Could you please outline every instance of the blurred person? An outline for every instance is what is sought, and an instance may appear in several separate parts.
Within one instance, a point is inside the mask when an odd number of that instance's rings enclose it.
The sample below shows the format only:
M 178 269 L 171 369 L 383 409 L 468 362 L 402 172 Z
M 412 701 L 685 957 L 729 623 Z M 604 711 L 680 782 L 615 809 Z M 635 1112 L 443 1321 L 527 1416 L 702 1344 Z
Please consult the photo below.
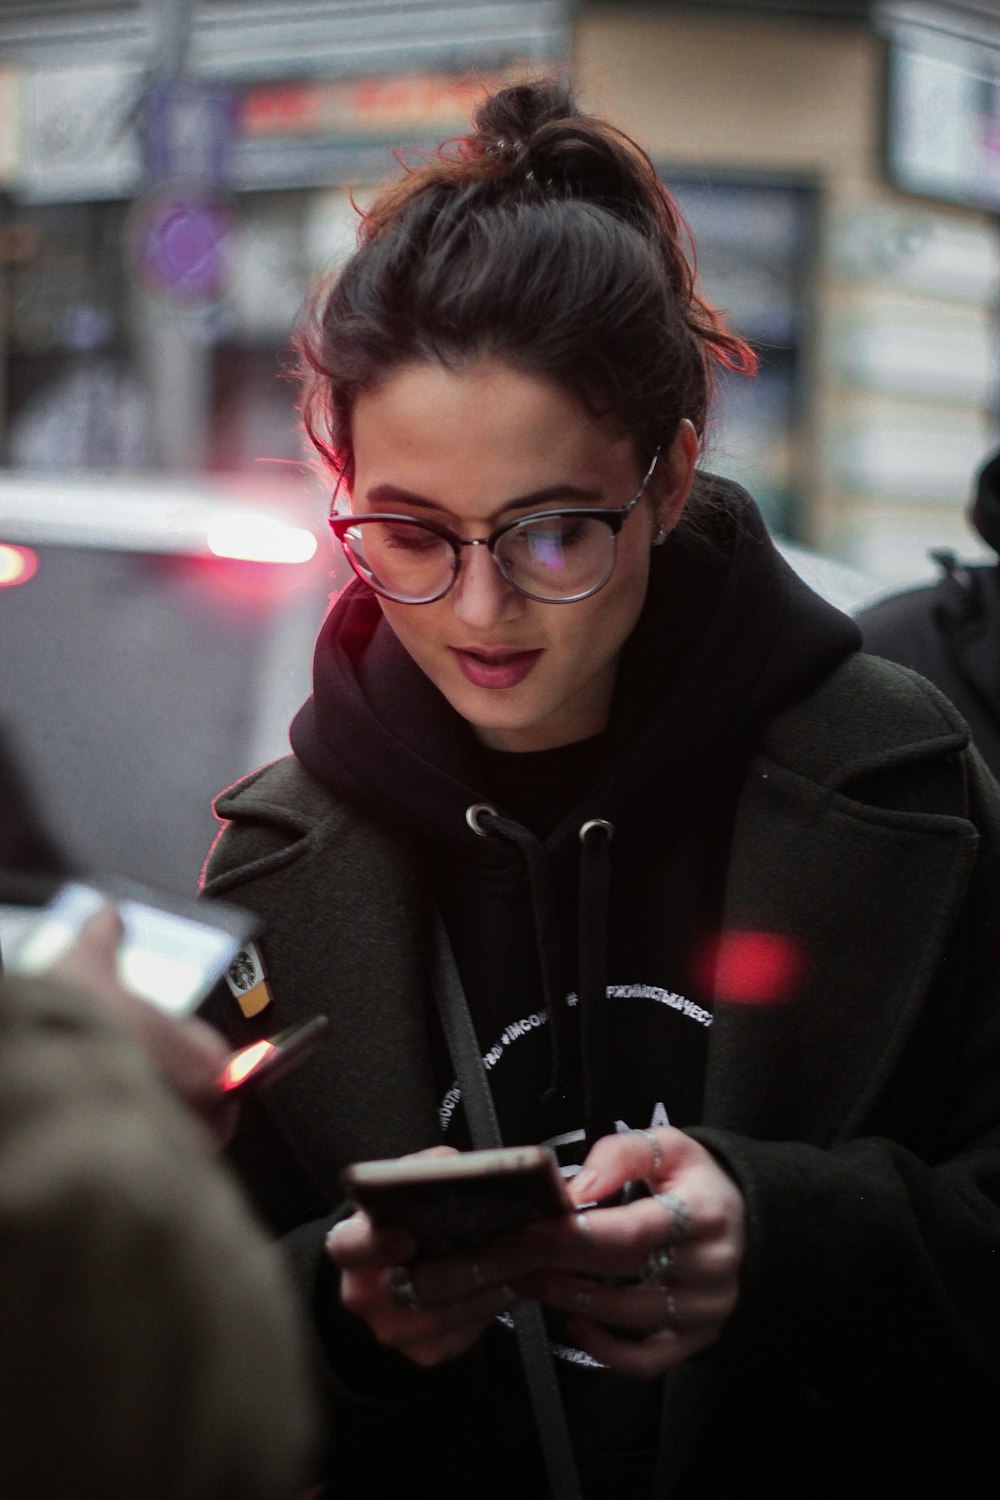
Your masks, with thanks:
M 941 568 L 941 578 L 929 586 L 904 590 L 876 602 L 857 615 L 865 650 L 918 671 L 944 691 L 968 722 L 976 745 L 995 776 L 1000 777 L 1000 563 L 962 564 L 951 550 L 932 553 Z M 1000 552 L 1000 451 L 980 469 L 970 519 L 977 532 L 994 552 Z
M 306 424 L 337 480 L 332 525 L 358 576 L 333 608 L 316 645 L 313 693 L 291 728 L 292 755 L 249 776 L 216 803 L 224 825 L 206 869 L 205 892 L 255 908 L 263 919 L 255 999 L 217 992 L 207 1013 L 238 1045 L 321 1009 L 331 1018 L 325 1051 L 244 1111 L 233 1150 L 248 1186 L 286 1240 L 326 1349 L 331 1381 L 329 1470 L 344 1495 L 730 1496 L 754 1480 L 781 1498 L 993 1493 L 997 1469 L 1000 1075 L 998 793 L 948 702 L 910 672 L 859 653 L 859 630 L 784 565 L 747 493 L 696 468 L 717 365 L 750 373 L 754 356 L 697 295 L 677 212 L 646 155 L 624 133 L 578 110 L 560 83 L 507 88 L 482 103 L 472 130 L 387 189 L 362 218 L 358 250 L 319 301 L 303 339 Z M 474 1144 L 480 1087 L 508 1144 L 549 1143 L 583 1212 L 559 1216 L 473 1254 L 417 1259 L 408 1234 L 380 1232 L 336 1190 L 345 1163 Z M 560 1417 L 536 1431 L 510 1319 L 532 1321 L 542 1304 Z M 456 1017 L 472 1034 L 473 1069 L 446 1038 Z M 552 1443 L 565 1420 L 570 1455 Z
M 304 1492 L 314 1416 L 305 1342 L 282 1269 L 226 1170 L 214 1160 L 206 1122 L 219 1129 L 212 1089 L 228 1054 L 218 1035 L 201 1022 L 177 1023 L 121 989 L 114 969 L 120 922 L 111 907 L 90 923 L 72 949 L 45 976 L 0 979 L 0 1283 L 3 1289 L 0 1349 L 0 1488 L 6 1500 L 52 1497 L 111 1500 L 292 1500 Z

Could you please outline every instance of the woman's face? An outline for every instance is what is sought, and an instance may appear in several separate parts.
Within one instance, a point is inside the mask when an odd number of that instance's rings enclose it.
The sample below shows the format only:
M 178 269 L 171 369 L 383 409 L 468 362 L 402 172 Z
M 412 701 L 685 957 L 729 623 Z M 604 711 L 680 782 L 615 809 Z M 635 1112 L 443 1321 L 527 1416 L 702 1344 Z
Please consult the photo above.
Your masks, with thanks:
M 404 366 L 356 402 L 353 421 L 355 513 L 385 510 L 439 521 L 464 538 L 487 536 L 499 523 L 532 512 L 570 506 L 618 507 L 633 497 L 642 479 L 629 438 L 616 434 L 554 382 L 518 372 L 497 360 L 483 360 L 458 373 L 429 362 Z M 658 527 L 676 525 L 690 488 L 698 442 L 691 424 L 683 421 L 669 453 L 662 453 L 651 485 L 619 532 L 615 568 L 602 590 L 580 602 L 553 604 L 526 599 L 503 579 L 486 548 L 464 548 L 458 579 L 444 599 L 415 606 L 379 599 L 384 615 L 403 646 L 485 745 L 511 751 L 544 750 L 598 734 L 606 726 L 620 651 L 639 617 L 647 588 L 650 547 Z

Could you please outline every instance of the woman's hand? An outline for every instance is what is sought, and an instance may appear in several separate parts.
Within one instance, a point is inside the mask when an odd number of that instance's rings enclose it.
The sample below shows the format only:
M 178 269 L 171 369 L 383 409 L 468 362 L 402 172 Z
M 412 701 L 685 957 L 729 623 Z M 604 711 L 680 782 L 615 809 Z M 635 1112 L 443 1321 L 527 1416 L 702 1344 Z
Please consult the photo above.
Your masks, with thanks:
M 341 1271 L 341 1301 L 348 1310 L 362 1317 L 380 1343 L 397 1350 L 419 1366 L 430 1367 L 454 1359 L 470 1348 L 497 1315 L 518 1300 L 515 1289 L 485 1272 L 481 1263 L 470 1256 L 423 1260 L 417 1265 L 410 1264 L 415 1252 L 414 1240 L 403 1232 L 378 1231 L 362 1210 L 336 1224 L 327 1239 L 327 1252 Z M 413 1154 L 419 1157 L 457 1154 L 453 1148 L 441 1146 Z
M 566 1329 L 579 1346 L 619 1373 L 652 1378 L 714 1342 L 737 1304 L 744 1245 L 744 1206 L 741 1192 L 709 1153 L 681 1131 L 667 1128 L 606 1137 L 597 1142 L 569 1190 L 577 1205 L 613 1196 L 629 1182 L 646 1180 L 653 1194 L 622 1207 L 588 1210 L 539 1223 L 484 1248 L 477 1256 L 459 1255 L 411 1263 L 416 1246 L 407 1234 L 378 1232 L 362 1211 L 336 1225 L 327 1240 L 328 1253 L 342 1271 L 342 1303 L 366 1322 L 378 1340 L 424 1367 L 458 1357 L 475 1342 L 496 1315 L 524 1299 L 535 1298 L 570 1315 Z M 417 1155 L 452 1154 L 452 1148 L 438 1147 Z
M 712 1155 L 689 1136 L 671 1127 L 604 1137 L 596 1143 L 569 1189 L 576 1204 L 602 1200 L 620 1191 L 628 1181 L 646 1181 L 652 1194 L 616 1208 L 582 1210 L 573 1219 L 546 1221 L 525 1230 L 509 1253 L 498 1248 L 495 1272 L 515 1281 L 518 1290 L 568 1314 L 567 1332 L 579 1346 L 620 1374 L 653 1378 L 715 1342 L 738 1302 L 745 1236 L 745 1209 L 742 1193 Z M 523 1275 L 525 1258 L 547 1269 Z

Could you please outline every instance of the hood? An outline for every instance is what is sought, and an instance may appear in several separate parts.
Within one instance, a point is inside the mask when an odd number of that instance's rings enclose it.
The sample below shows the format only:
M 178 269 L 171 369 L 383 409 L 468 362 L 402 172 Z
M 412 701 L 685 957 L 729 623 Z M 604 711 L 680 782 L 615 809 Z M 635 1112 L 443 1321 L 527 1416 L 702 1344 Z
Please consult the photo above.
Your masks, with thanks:
M 995 552 L 1000 553 L 1000 451 L 979 470 L 976 498 L 971 509 L 970 516 L 973 525 L 983 539 Z
M 810 590 L 778 554 L 755 505 L 743 490 L 728 481 L 702 475 L 702 504 L 697 531 L 683 524 L 652 556 L 650 586 L 643 613 L 623 652 L 604 752 L 592 788 L 547 842 L 556 846 L 590 816 L 615 818 L 616 826 L 650 816 L 641 788 L 676 789 L 706 764 L 706 754 L 734 756 L 774 713 L 794 701 L 861 643 L 856 625 Z M 314 655 L 314 691 L 292 722 L 292 751 L 315 777 L 374 817 L 476 860 L 490 862 L 495 841 L 480 839 L 465 819 L 470 804 L 483 800 L 480 749 L 470 729 L 406 653 L 384 620 L 375 596 L 357 580 L 343 594 L 324 623 Z

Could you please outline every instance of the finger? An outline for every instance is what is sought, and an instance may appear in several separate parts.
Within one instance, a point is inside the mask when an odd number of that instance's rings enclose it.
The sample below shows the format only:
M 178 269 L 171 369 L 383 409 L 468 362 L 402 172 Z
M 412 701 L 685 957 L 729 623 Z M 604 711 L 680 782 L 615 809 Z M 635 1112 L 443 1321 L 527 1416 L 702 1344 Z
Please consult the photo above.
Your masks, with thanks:
M 52 972 L 102 993 L 108 987 L 121 989 L 117 971 L 117 956 L 124 934 L 121 916 L 114 905 L 108 903 L 85 922 L 73 942 L 52 966 Z
M 659 1127 L 655 1129 L 624 1132 L 600 1138 L 588 1154 L 579 1173 L 570 1180 L 569 1191 L 575 1203 L 600 1201 L 618 1192 L 626 1182 L 648 1179 L 663 1181 L 685 1156 L 688 1137 L 672 1127 Z
M 551 1275 L 525 1279 L 519 1284 L 525 1294 L 535 1297 L 549 1307 L 573 1316 L 581 1316 L 612 1329 L 626 1329 L 648 1334 L 668 1326 L 676 1329 L 710 1325 L 720 1326 L 730 1308 L 730 1300 L 723 1286 L 697 1287 L 681 1281 L 643 1285 L 623 1286 L 599 1282 L 593 1279 Z
M 365 1212 L 360 1210 L 334 1224 L 325 1239 L 326 1254 L 343 1271 L 373 1267 L 385 1267 L 407 1262 L 416 1253 L 416 1242 L 405 1230 L 377 1230 Z
M 438 1347 L 445 1342 L 452 1348 L 456 1340 L 467 1347 L 494 1318 L 519 1299 L 514 1288 L 494 1288 L 446 1303 L 426 1304 L 414 1282 L 413 1267 L 396 1266 L 375 1271 L 369 1269 L 345 1272 L 341 1285 L 341 1299 L 346 1309 L 365 1320 L 380 1342 L 403 1351 L 423 1345 Z
M 651 1253 L 670 1245 L 672 1229 L 676 1228 L 676 1217 L 654 1198 L 646 1198 L 618 1208 L 588 1210 L 566 1221 L 545 1221 L 524 1230 L 518 1241 L 517 1252 L 510 1255 L 498 1253 L 495 1258 L 498 1271 L 504 1275 L 546 1267 L 609 1276 L 640 1277 L 647 1268 Z M 698 1230 L 692 1218 L 685 1258 L 685 1271 L 693 1265 L 694 1236 Z
M 511 1307 L 524 1297 L 512 1278 L 501 1277 L 476 1260 L 450 1258 L 446 1260 L 425 1260 L 391 1268 L 388 1279 L 388 1292 L 397 1303 L 411 1310 L 425 1311 L 432 1320 L 437 1319 L 441 1326 L 450 1326 L 454 1319 L 462 1320 L 463 1316 L 473 1320 L 488 1311 L 492 1317 L 496 1311 Z

